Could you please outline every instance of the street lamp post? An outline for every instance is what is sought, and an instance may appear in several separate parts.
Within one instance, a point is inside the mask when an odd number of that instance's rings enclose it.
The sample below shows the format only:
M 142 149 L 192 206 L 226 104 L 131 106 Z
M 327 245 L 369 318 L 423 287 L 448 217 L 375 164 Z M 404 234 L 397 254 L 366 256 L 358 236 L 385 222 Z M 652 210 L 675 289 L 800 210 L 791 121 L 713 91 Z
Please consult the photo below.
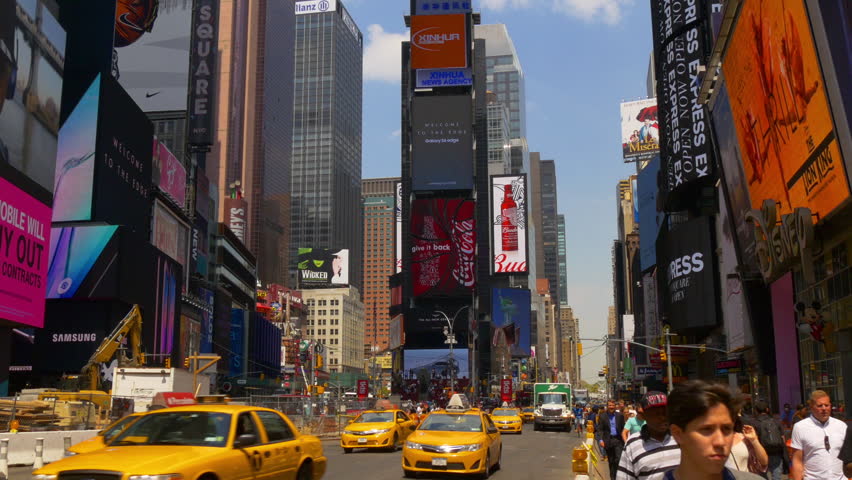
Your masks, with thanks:
M 445 343 L 449 344 L 450 354 L 450 369 L 451 381 L 450 388 L 451 392 L 455 392 L 455 377 L 454 354 L 454 349 L 453 347 L 457 342 L 455 338 L 454 327 L 454 323 L 458 314 L 470 306 L 466 305 L 458 309 L 453 316 L 451 320 L 445 312 L 438 310 L 435 311 L 444 316 L 445 320 L 447 321 L 448 327 L 444 327 L 443 332 L 446 337 Z

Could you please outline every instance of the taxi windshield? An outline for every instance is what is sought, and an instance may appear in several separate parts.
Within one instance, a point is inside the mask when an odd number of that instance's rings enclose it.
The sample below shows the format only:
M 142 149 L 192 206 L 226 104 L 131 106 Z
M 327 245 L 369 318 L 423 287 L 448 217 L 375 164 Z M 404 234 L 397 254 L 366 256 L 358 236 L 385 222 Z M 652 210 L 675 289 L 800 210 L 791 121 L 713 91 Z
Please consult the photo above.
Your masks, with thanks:
M 354 423 L 386 423 L 394 421 L 394 412 L 368 412 L 364 413 L 356 419 Z
M 479 415 L 470 415 L 438 414 L 432 413 L 417 430 L 441 431 L 462 432 L 482 432 L 482 422 Z
M 530 407 L 523 409 L 523 412 L 528 413 L 533 413 L 534 411 L 534 409 Z
M 109 445 L 114 446 L 143 445 L 180 445 L 191 446 L 224 447 L 228 438 L 231 422 L 231 415 L 222 413 L 208 412 L 180 411 L 181 412 L 155 413 L 143 416 L 118 435 Z
M 517 416 L 519 412 L 515 409 L 496 409 L 492 412 L 491 416 Z
M 99 434 L 104 437 L 104 441 L 108 442 L 124 429 L 129 423 L 140 418 L 137 416 L 127 416 L 119 420 L 114 423 L 106 429 Z

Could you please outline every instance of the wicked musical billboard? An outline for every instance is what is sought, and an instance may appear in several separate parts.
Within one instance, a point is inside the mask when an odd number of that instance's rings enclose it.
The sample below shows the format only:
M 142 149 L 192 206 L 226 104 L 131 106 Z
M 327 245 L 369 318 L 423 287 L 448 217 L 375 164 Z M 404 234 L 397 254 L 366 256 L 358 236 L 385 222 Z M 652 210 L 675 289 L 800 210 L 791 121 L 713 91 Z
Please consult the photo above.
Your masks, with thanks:
M 297 262 L 299 288 L 324 288 L 344 286 L 349 285 L 349 249 L 299 248 Z
M 722 66 L 730 94 L 731 105 L 752 206 L 757 210 L 767 200 L 780 203 L 780 214 L 788 213 L 798 207 L 806 207 L 823 219 L 849 197 L 849 188 L 822 76 L 803 0 L 790 0 L 780 3 L 773 0 L 751 0 L 743 3 L 739 22 L 734 31 Z

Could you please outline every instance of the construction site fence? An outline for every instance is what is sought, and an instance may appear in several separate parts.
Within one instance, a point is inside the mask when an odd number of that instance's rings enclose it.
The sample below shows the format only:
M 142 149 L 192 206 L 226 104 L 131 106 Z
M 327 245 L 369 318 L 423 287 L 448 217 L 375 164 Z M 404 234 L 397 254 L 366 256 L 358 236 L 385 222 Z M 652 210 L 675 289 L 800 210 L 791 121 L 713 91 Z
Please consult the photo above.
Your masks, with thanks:
M 147 405 L 151 397 L 110 396 L 108 401 L 93 402 L 85 401 L 65 402 L 54 400 L 24 400 L 13 397 L 0 398 L 0 433 L 10 431 L 14 421 L 19 432 L 85 430 L 101 429 L 118 419 L 135 411 L 136 402 L 144 399 Z M 228 403 L 268 408 L 284 413 L 302 433 L 326 437 L 339 435 L 354 418 L 365 410 L 375 408 L 375 399 L 329 398 L 322 396 L 301 396 L 259 395 L 244 397 L 228 397 Z

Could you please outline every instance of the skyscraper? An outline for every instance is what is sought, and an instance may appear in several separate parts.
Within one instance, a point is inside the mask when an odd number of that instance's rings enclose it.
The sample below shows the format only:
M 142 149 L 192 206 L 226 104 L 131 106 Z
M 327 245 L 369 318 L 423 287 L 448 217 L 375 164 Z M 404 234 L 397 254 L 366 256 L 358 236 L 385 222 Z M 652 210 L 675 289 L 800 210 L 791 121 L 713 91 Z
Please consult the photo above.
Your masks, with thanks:
M 555 160 L 541 160 L 540 165 L 540 197 L 536 199 L 541 202 L 541 226 L 542 244 L 544 260 L 544 277 L 548 279 L 551 297 L 554 305 L 559 305 L 561 301 L 559 293 L 560 285 L 558 243 L 557 192 Z
M 342 2 L 338 1 L 336 11 L 296 15 L 295 72 L 291 189 L 292 197 L 290 254 L 294 258 L 299 247 L 350 249 L 351 283 L 361 289 L 362 254 L 361 167 L 363 37 Z M 291 261 L 289 266 L 291 282 L 296 280 L 296 264 Z
M 363 261 L 364 283 L 363 290 L 365 322 L 365 344 L 377 345 L 382 349 L 387 349 L 389 341 L 389 324 L 390 290 L 387 278 L 395 273 L 394 249 L 395 207 L 395 186 L 400 178 L 379 178 L 377 179 L 363 179 L 362 184 L 362 192 L 364 215 L 364 244 Z
M 508 106 L 510 121 L 510 136 L 514 139 L 526 138 L 526 117 L 525 113 L 524 74 L 512 40 L 504 24 L 494 24 L 490 25 L 476 25 L 474 29 L 475 38 L 486 40 L 486 63 L 487 75 L 486 88 L 497 96 L 498 101 Z
M 567 274 L 567 245 L 565 227 L 565 216 L 562 214 L 557 214 L 557 221 L 558 251 L 559 283 L 559 307 L 568 307 Z

